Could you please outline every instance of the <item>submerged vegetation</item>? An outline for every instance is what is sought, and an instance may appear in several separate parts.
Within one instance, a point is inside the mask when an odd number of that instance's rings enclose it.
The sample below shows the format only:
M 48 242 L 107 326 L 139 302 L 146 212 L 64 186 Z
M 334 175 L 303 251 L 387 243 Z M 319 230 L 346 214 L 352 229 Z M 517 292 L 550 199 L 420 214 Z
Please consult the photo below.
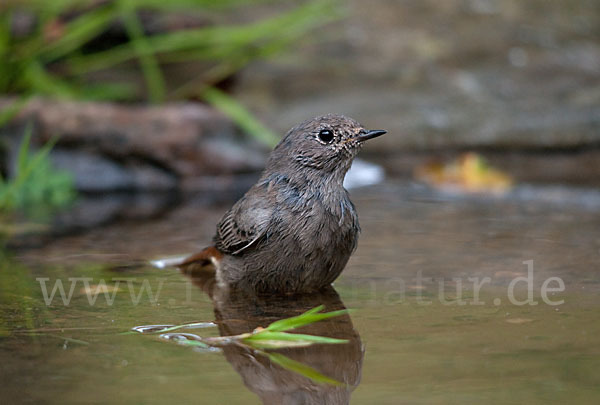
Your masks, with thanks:
M 267 357 L 271 362 L 277 364 L 281 367 L 309 378 L 316 382 L 334 385 L 341 385 L 342 383 L 326 376 L 311 367 L 290 358 L 280 353 L 272 352 L 268 350 L 309 346 L 315 344 L 344 344 L 349 340 L 303 334 L 289 333 L 289 331 L 321 321 L 348 313 L 348 310 L 341 310 L 324 313 L 320 312 L 325 307 L 321 305 L 297 316 L 276 321 L 264 328 L 258 328 L 253 331 L 233 336 L 203 337 L 188 333 L 170 333 L 177 330 L 202 328 L 216 325 L 209 323 L 196 323 L 179 325 L 141 326 L 131 329 L 143 333 L 160 334 L 161 338 L 176 342 L 182 345 L 209 350 L 221 347 L 235 345 L 245 347 L 258 355 Z

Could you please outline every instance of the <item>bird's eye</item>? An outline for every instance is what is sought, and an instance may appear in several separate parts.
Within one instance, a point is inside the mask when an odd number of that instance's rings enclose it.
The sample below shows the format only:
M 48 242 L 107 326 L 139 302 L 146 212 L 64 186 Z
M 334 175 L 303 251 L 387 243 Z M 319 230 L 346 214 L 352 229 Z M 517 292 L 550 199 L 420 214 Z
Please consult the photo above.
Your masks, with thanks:
M 318 135 L 320 140 L 326 143 L 330 143 L 333 139 L 334 137 L 333 132 L 330 130 L 324 129 L 320 131 Z

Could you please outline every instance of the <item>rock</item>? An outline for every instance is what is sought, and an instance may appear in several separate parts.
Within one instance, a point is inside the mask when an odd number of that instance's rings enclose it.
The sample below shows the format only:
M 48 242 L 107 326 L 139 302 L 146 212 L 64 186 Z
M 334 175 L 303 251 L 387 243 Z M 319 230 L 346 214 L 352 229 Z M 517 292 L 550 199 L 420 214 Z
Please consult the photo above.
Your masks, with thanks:
M 227 167 L 227 152 L 213 149 L 206 150 L 203 144 L 212 139 L 235 139 L 239 141 L 246 139 L 239 134 L 232 122 L 216 110 L 194 103 L 186 103 L 167 105 L 159 107 L 135 106 L 101 103 L 61 102 L 36 99 L 30 103 L 20 116 L 34 114 L 39 126 L 40 136 L 46 140 L 56 134 L 60 134 L 60 142 L 90 146 L 107 155 L 121 158 L 132 156 L 153 161 L 181 176 L 191 176 L 203 173 L 221 172 L 223 167 Z M 249 160 L 247 165 L 240 164 L 239 159 L 230 171 L 241 170 L 251 171 L 257 169 L 255 161 Z M 261 150 L 257 144 L 250 142 L 246 145 L 248 157 L 253 157 Z M 219 161 L 220 168 L 214 166 L 214 161 Z
M 177 188 L 177 179 L 175 175 L 157 167 L 139 162 L 132 162 L 121 164 L 108 158 L 90 152 L 74 149 L 55 148 L 51 155 L 52 162 L 55 168 L 68 171 L 73 174 L 76 188 L 81 191 L 88 192 L 122 191 L 131 190 L 143 190 L 148 191 L 171 190 Z
M 83 230 L 96 228 L 118 220 L 122 222 L 133 219 L 146 219 L 158 216 L 173 208 L 178 197 L 171 193 L 123 193 L 114 192 L 98 194 L 80 194 L 74 203 L 66 210 L 58 213 L 45 225 L 33 232 L 22 232 L 11 236 L 8 246 L 12 248 L 23 248 L 43 245 L 59 236 L 69 235 Z M 87 245 L 83 250 L 88 249 Z
M 56 135 L 60 137 L 51 155 L 56 166 L 74 173 L 78 189 L 85 191 L 130 190 L 162 190 L 175 188 L 182 180 L 204 176 L 255 172 L 263 168 L 267 151 L 256 142 L 241 134 L 232 122 L 214 109 L 195 103 L 172 104 L 160 107 L 132 106 L 103 103 L 57 101 L 37 98 L 31 101 L 19 114 L 16 121 L 22 125 L 13 124 L 2 131 L 9 140 L 9 155 L 5 162 L 14 162 L 19 143 L 24 130 L 24 123 L 30 120 L 35 122 L 33 141 L 40 145 Z M 0 100 L 0 109 L 6 106 L 11 100 Z

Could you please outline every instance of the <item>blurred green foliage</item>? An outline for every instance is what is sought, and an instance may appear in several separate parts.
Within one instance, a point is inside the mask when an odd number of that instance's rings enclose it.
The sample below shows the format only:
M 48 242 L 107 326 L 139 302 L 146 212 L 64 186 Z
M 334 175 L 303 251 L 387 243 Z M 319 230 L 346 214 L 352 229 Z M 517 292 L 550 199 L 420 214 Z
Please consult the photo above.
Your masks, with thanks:
M 31 126 L 28 126 L 19 149 L 14 176 L 10 179 L 4 179 L 0 174 L 0 233 L 16 233 L 7 226 L 11 221 L 5 220 L 9 215 L 17 211 L 37 219 L 43 219 L 49 216 L 54 211 L 67 205 L 74 199 L 75 195 L 72 176 L 66 172 L 53 169 L 48 155 L 56 140 L 52 140 L 35 152 L 30 152 Z
M 256 21 L 231 24 L 208 24 L 159 30 L 150 34 L 140 18 L 151 13 L 156 16 L 172 13 L 199 16 L 220 16 L 248 11 L 258 3 L 270 3 L 268 0 L 5 0 L 0 2 L 0 93 L 16 97 L 14 102 L 0 112 L 0 127 L 10 121 L 33 96 L 79 100 L 94 100 L 161 103 L 169 100 L 200 99 L 216 107 L 232 118 L 243 130 L 269 146 L 275 145 L 279 138 L 265 127 L 243 106 L 216 86 L 254 60 L 269 57 L 285 49 L 313 29 L 338 17 L 338 9 L 335 0 L 310 0 L 286 5 L 287 10 Z M 34 153 L 30 153 L 30 131 L 23 138 L 13 178 L 5 179 L 0 174 L 0 234 L 22 233 L 23 229 L 15 230 L 14 213 L 21 213 L 30 218 L 48 217 L 53 211 L 68 204 L 74 198 L 73 181 L 69 174 L 52 169 L 48 156 L 54 142 L 50 142 Z M 194 62 L 203 68 L 185 81 L 169 88 L 164 70 Z M 103 43 L 107 34 L 116 30 L 125 36 L 116 42 Z M 144 80 L 130 80 L 131 75 L 121 75 L 124 67 Z
M 158 103 L 168 100 L 200 98 L 220 108 L 248 132 L 270 145 L 278 139 L 239 104 L 225 93 L 216 93 L 212 87 L 256 59 L 266 58 L 285 49 L 311 30 L 338 17 L 338 8 L 334 0 L 313 0 L 305 2 L 279 14 L 253 22 L 227 25 L 211 25 L 147 34 L 140 19 L 140 12 L 170 13 L 228 13 L 239 7 L 250 7 L 265 0 L 51 0 L 5 0 L 0 5 L 0 87 L 0 93 L 27 95 L 40 95 L 70 99 L 140 101 Z M 163 72 L 164 67 L 198 61 L 206 62 L 207 66 L 195 77 L 173 89 L 168 90 Z M 127 63 L 134 65 L 144 80 L 142 90 L 137 84 L 114 75 L 108 79 L 90 78 L 91 73 L 112 69 Z M 119 23 L 126 34 L 126 39 L 105 49 L 86 46 Z

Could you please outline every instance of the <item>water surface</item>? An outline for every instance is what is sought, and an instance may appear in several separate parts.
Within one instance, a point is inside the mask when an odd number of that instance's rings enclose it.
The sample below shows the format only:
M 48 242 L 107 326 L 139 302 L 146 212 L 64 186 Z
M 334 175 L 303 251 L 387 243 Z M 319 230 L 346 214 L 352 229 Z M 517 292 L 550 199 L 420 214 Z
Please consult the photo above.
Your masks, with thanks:
M 114 224 L 74 236 L 60 238 L 39 247 L 2 253 L 0 280 L 0 384 L 3 403 L 161 403 L 258 403 L 299 402 L 396 404 L 401 403 L 444 404 L 461 403 L 599 403 L 600 392 L 600 214 L 592 205 L 538 202 L 533 199 L 450 198 L 404 184 L 389 183 L 352 191 L 363 229 L 358 249 L 332 290 L 318 296 L 274 300 L 214 294 L 203 282 L 193 281 L 172 269 L 157 269 L 146 264 L 152 259 L 191 252 L 209 243 L 216 223 L 228 205 L 204 207 L 187 203 L 158 219 Z M 287 349 L 281 353 L 345 384 L 341 387 L 322 384 L 283 369 L 249 350 L 233 348 L 217 352 L 199 351 L 160 339 L 158 335 L 123 333 L 140 325 L 217 321 L 218 327 L 185 331 L 205 336 L 241 333 L 286 316 L 292 316 L 323 302 L 329 309 L 352 308 L 350 316 L 311 326 L 307 332 L 350 339 L 348 345 Z M 68 294 L 73 282 L 73 293 L 68 306 L 63 303 L 58 292 L 47 306 L 41 288 L 45 282 L 48 294 L 59 279 Z M 102 291 L 91 306 L 89 291 Z

